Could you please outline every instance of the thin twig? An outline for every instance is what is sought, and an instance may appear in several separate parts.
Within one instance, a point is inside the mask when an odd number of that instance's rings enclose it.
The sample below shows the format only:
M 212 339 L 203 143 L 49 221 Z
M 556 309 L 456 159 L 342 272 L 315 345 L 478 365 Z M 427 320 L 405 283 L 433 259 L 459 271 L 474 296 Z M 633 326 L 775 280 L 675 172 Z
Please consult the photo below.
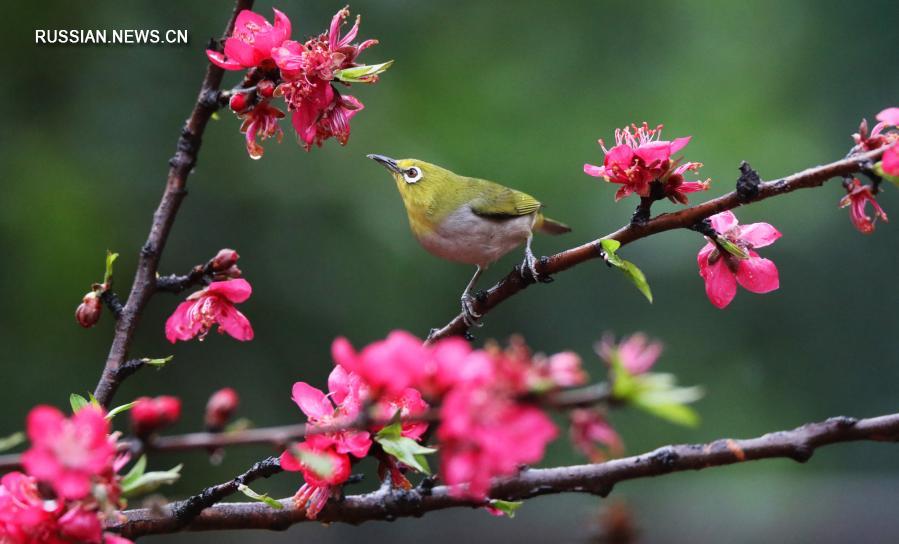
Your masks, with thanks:
M 536 266 L 539 274 L 545 277 L 561 272 L 589 260 L 600 258 L 600 239 L 614 239 L 624 245 L 661 232 L 682 228 L 690 228 L 712 215 L 744 205 L 805 188 L 820 186 L 829 179 L 864 171 L 884 153 L 882 148 L 824 165 L 811 168 L 774 181 L 758 183 L 753 191 L 747 192 L 745 172 L 741 175 L 739 189 L 714 199 L 671 213 L 664 213 L 644 222 L 633 222 L 601 238 L 551 256 L 539 259 Z M 530 278 L 524 278 L 516 268 L 474 302 L 474 311 L 485 315 L 502 302 L 534 283 Z M 459 314 L 442 328 L 432 331 L 428 338 L 428 342 L 451 336 L 465 336 L 469 329 L 463 315 Z
M 150 231 L 146 242 L 141 249 L 135 276 L 129 296 L 116 323 L 115 334 L 103 372 L 94 394 L 101 404 L 108 406 L 120 383 L 119 367 L 126 361 L 130 345 L 140 317 L 144 308 L 156 289 L 156 277 L 160 259 L 180 205 L 187 193 L 185 188 L 188 176 L 196 164 L 203 133 L 211 116 L 220 106 L 217 96 L 225 71 L 209 62 L 193 111 L 184 126 L 178 141 L 175 155 L 169 162 L 170 168 L 163 196 L 154 214 Z M 251 8 L 254 0 L 237 0 L 234 11 L 227 24 L 224 36 L 228 36 L 232 31 L 237 14 L 242 10 Z
M 788 458 L 800 462 L 806 462 L 817 448 L 835 443 L 858 441 L 896 441 L 899 437 L 899 413 L 866 419 L 839 417 L 749 439 L 722 439 L 706 444 L 666 446 L 644 454 L 595 464 L 539 469 L 526 469 L 516 476 L 496 481 L 489 495 L 495 499 L 522 500 L 541 495 L 575 492 L 607 496 L 618 482 L 689 470 L 695 470 L 769 458 Z M 390 520 L 402 517 L 418 517 L 428 512 L 447 508 L 484 506 L 483 501 L 454 497 L 445 485 L 426 489 L 413 489 L 409 491 L 378 491 L 330 502 L 319 515 L 318 521 L 356 524 L 371 520 Z M 305 513 L 294 505 L 291 499 L 281 499 L 284 509 L 277 510 L 261 503 L 222 503 L 203 510 L 185 529 L 193 531 L 237 529 L 265 529 L 282 530 L 293 524 L 307 521 Z M 136 509 L 123 512 L 123 521 L 113 521 L 108 528 L 130 538 L 172 532 L 176 521 L 171 510 Z

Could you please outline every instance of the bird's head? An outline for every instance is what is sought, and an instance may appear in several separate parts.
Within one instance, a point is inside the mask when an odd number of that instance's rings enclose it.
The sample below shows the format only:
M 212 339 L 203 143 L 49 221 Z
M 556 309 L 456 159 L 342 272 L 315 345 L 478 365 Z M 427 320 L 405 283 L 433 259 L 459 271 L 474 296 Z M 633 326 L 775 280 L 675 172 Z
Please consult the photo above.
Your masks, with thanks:
M 439 196 L 440 192 L 450 186 L 453 182 L 453 178 L 458 176 L 443 168 L 417 159 L 396 159 L 376 154 L 369 154 L 367 157 L 383 165 L 391 174 L 395 180 L 399 191 L 405 203 L 428 201 Z

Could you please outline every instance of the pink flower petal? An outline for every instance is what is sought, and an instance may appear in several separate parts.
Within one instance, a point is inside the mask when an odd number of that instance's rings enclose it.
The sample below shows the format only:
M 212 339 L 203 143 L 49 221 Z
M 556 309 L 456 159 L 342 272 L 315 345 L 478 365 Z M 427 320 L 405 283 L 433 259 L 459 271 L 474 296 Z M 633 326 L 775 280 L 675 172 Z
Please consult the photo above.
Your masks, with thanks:
M 738 225 L 738 221 L 735 215 L 730 211 L 725 211 L 710 217 L 712 227 L 720 234 L 726 233 Z
M 241 312 L 234 307 L 229 305 L 223 305 L 219 318 L 220 331 L 223 331 L 235 339 L 241 341 L 251 341 L 254 337 L 254 331 L 248 318 Z
M 730 271 L 723 257 L 708 266 L 704 277 L 707 295 L 712 304 L 718 308 L 723 309 L 732 301 L 736 294 L 737 286 L 734 274 Z
M 177 340 L 185 341 L 189 340 L 196 336 L 202 326 L 202 322 L 192 320 L 189 316 L 191 308 L 195 305 L 195 301 L 188 300 L 179 304 L 175 311 L 167 320 L 165 326 L 165 334 L 167 339 L 174 344 Z
M 891 107 L 883 110 L 877 114 L 876 118 L 880 121 L 893 126 L 899 126 L 899 107 Z
M 281 468 L 287 471 L 300 471 L 302 468 L 302 466 L 298 459 L 292 455 L 289 451 L 284 451 L 280 457 L 280 464 Z
M 58 436 L 65 420 L 63 413 L 54 407 L 45 405 L 39 405 L 31 410 L 27 416 L 26 425 L 27 433 L 30 441 L 34 443 L 50 443 Z
M 782 236 L 778 230 L 770 224 L 762 222 L 740 226 L 740 231 L 739 238 L 749 243 L 755 248 L 764 247 L 770 245 Z
M 595 177 L 603 177 L 605 172 L 605 167 L 597 166 L 584 163 L 583 170 L 585 174 Z
M 740 285 L 750 292 L 762 294 L 770 292 L 779 288 L 779 273 L 774 263 L 768 259 L 762 258 L 752 251 L 750 259 L 741 259 L 738 263 L 736 278 Z
M 207 294 L 216 294 L 220 295 L 233 303 L 241 303 L 247 300 L 252 295 L 252 288 L 249 282 L 242 278 L 237 278 L 224 281 L 219 281 L 211 283 L 205 290 Z
M 223 54 L 219 52 L 211 50 L 206 50 L 206 54 L 208 58 L 212 63 L 221 68 L 227 70 L 241 70 L 245 68 L 238 62 L 228 58 Z
M 881 165 L 885 173 L 891 176 L 899 176 L 899 144 L 894 144 L 884 152 Z
M 670 144 L 670 154 L 672 155 L 676 153 L 685 147 L 691 140 L 692 136 L 677 138 Z
M 654 141 L 641 146 L 634 151 L 635 155 L 639 157 L 644 162 L 647 167 L 656 167 L 663 163 L 667 162 L 670 158 L 671 153 L 670 146 L 670 142 L 664 141 Z
M 304 382 L 297 382 L 293 385 L 292 392 L 292 398 L 306 416 L 310 418 L 319 419 L 333 414 L 334 408 L 331 402 L 321 390 L 315 388 Z

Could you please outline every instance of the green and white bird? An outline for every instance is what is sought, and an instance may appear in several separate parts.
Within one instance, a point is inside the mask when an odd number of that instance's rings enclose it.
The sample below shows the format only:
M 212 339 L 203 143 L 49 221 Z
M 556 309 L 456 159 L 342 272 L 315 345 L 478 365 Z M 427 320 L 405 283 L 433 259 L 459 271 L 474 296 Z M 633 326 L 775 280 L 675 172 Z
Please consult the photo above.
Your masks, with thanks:
M 396 160 L 382 155 L 370 154 L 368 158 L 375 160 L 387 168 L 395 180 L 407 212 L 411 230 L 423 247 L 434 255 L 452 261 L 475 265 L 477 269 L 462 294 L 461 303 L 465 323 L 471 327 L 482 316 L 473 310 L 471 293 L 482 272 L 503 256 L 521 245 L 525 244 L 525 256 L 522 266 L 522 274 L 527 267 L 533 278 L 537 279 L 536 260 L 531 248 L 533 232 L 538 231 L 550 234 L 562 234 L 571 230 L 568 226 L 543 216 L 541 203 L 530 195 L 487 180 L 462 176 L 441 167 L 416 159 Z

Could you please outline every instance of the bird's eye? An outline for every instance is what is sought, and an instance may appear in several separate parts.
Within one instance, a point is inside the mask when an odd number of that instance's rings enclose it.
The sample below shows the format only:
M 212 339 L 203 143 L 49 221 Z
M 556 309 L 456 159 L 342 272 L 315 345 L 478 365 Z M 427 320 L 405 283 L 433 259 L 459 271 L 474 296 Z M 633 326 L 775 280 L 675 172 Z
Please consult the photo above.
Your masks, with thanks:
M 403 174 L 405 181 L 410 184 L 416 183 L 418 181 L 422 178 L 422 172 L 419 168 L 411 167 L 404 171 Z

